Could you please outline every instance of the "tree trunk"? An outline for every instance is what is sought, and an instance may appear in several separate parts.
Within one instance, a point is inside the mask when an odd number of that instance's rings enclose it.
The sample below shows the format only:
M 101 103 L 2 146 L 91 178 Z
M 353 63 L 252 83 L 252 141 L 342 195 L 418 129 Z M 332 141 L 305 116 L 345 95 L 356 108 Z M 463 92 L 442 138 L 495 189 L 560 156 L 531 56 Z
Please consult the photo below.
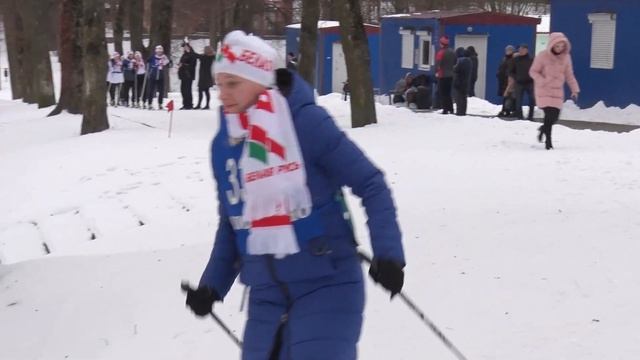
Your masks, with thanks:
M 363 22 L 361 13 L 360 0 L 344 0 L 339 6 L 341 39 L 347 67 L 348 80 L 350 88 L 350 99 L 352 118 L 352 128 L 360 127 L 377 122 L 375 108 L 372 79 L 370 69 L 370 57 L 368 41 Z
M 233 27 L 240 29 L 248 33 L 254 32 L 253 16 L 256 12 L 255 6 L 257 6 L 256 2 L 251 0 L 236 0 L 233 13 Z M 262 6 L 264 7 L 264 1 Z
M 211 3 L 210 7 L 209 22 L 209 33 L 210 45 L 216 50 L 217 43 L 223 40 L 223 38 L 226 34 L 228 28 L 226 19 L 228 18 L 228 10 L 225 4 L 224 0 L 216 0 Z M 235 4 L 234 7 L 235 10 Z
M 316 82 L 316 54 L 318 31 L 317 27 L 320 14 L 320 6 L 318 1 L 312 0 L 303 0 L 302 17 L 300 37 L 299 62 L 298 71 L 302 78 L 314 87 Z
M 27 90 L 24 99 L 27 103 L 37 103 L 39 108 L 47 107 L 55 104 L 55 96 L 54 92 L 50 57 L 49 54 L 48 37 L 44 26 L 48 23 L 44 19 L 51 13 L 52 9 L 45 7 L 39 0 L 18 0 L 18 10 L 23 21 L 25 38 L 30 40 L 26 42 L 25 51 L 25 70 L 24 72 Z
M 48 116 L 59 115 L 64 109 L 73 114 L 80 114 L 82 110 L 83 77 L 82 48 L 82 0 L 62 0 L 60 15 L 60 29 L 61 39 L 59 55 L 61 66 L 61 92 L 57 107 Z
M 107 93 L 106 80 L 107 68 L 106 63 L 108 58 L 105 34 L 104 7 L 104 1 L 96 0 L 82 0 L 83 4 L 82 30 L 83 46 L 84 85 L 83 90 L 83 118 L 81 130 L 81 135 L 103 131 L 109 128 L 106 107 L 106 91 Z
M 6 42 L 8 57 L 12 95 L 12 99 L 22 99 L 25 95 L 25 91 L 23 71 L 24 43 L 24 36 L 21 18 L 17 12 L 13 16 L 8 9 L 16 9 L 16 0 L 6 0 L 5 5 L 3 18 L 4 22 Z
M 330 21 L 338 20 L 338 15 L 336 11 L 339 6 L 341 6 L 337 4 L 342 1 L 326 0 L 319 0 L 320 12 L 320 18 L 324 20 L 332 20 Z M 307 1 L 303 0 L 306 4 Z M 304 13 L 304 7 L 303 10 Z
M 151 10 L 151 16 L 150 53 L 153 49 L 156 45 L 162 45 L 166 56 L 171 60 L 171 40 L 173 17 L 173 0 L 153 0 Z M 165 93 L 168 91 L 170 82 L 168 70 L 164 70 L 167 71 L 164 83 Z
M 115 11 L 115 16 L 113 28 L 114 46 L 115 51 L 116 51 L 124 56 L 123 47 L 124 24 L 125 12 L 125 0 L 114 1 L 117 7 Z
M 144 17 L 144 4 L 143 0 L 128 0 L 129 7 L 128 11 L 129 21 L 129 29 L 130 33 L 131 49 L 135 51 L 141 51 L 145 59 L 150 55 L 147 48 L 146 49 L 143 43 L 143 39 L 144 25 L 143 21 Z

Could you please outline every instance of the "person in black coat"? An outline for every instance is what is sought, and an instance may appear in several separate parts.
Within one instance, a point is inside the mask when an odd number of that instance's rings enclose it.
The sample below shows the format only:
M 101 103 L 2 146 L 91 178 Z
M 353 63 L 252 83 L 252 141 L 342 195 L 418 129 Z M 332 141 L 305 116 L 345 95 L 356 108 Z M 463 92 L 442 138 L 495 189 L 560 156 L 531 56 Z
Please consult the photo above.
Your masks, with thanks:
M 514 53 L 515 49 L 511 44 L 505 47 L 505 54 L 501 62 L 496 75 L 498 82 L 498 96 L 503 98 L 502 108 L 498 116 L 501 117 L 506 117 L 510 116 L 512 112 L 515 112 L 515 99 L 510 95 L 505 95 L 509 82 L 509 74 L 514 62 Z
M 478 77 L 478 54 L 473 46 L 468 46 L 466 50 L 469 55 L 469 59 L 471 60 L 472 66 L 471 74 L 470 79 L 470 85 L 468 93 L 468 96 L 471 97 L 475 96 L 475 85 L 477 81 Z
M 189 44 L 185 42 L 182 45 L 184 52 L 180 59 L 178 71 L 178 76 L 181 81 L 181 92 L 183 100 L 183 106 L 179 109 L 184 110 L 192 109 L 193 107 L 192 85 L 195 77 L 197 61 L 197 57 Z
M 510 72 L 510 76 L 514 77 L 515 83 L 516 113 L 518 119 L 523 119 L 523 114 L 522 109 L 524 94 L 528 93 L 529 107 L 528 120 L 533 120 L 534 109 L 535 105 L 534 90 L 534 85 L 533 80 L 529 74 L 529 71 L 533 62 L 533 58 L 529 56 L 528 49 L 528 45 L 522 44 L 519 48 L 519 55 L 514 60 Z
M 211 46 L 206 46 L 204 49 L 204 54 L 199 54 L 194 52 L 200 63 L 198 86 L 198 92 L 199 92 L 197 105 L 194 109 L 201 109 L 201 102 L 203 99 L 203 95 L 206 96 L 206 100 L 205 105 L 202 109 L 205 110 L 209 109 L 210 98 L 210 94 L 209 90 L 214 84 L 212 72 L 212 65 L 215 58 L 215 52 Z
M 287 55 L 286 68 L 290 70 L 297 71 L 298 66 L 298 62 L 297 58 L 293 52 L 289 52 Z
M 453 87 L 455 91 L 456 115 L 461 116 L 466 115 L 467 107 L 467 100 L 470 84 L 473 65 L 468 53 L 464 48 L 461 47 L 456 50 L 457 61 L 453 71 L 454 72 Z

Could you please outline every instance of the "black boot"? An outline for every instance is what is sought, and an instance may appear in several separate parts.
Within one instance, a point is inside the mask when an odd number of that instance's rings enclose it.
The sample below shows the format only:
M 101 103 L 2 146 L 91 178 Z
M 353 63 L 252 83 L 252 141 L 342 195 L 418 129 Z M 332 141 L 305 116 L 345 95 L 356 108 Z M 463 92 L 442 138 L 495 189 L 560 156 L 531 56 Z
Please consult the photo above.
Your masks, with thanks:
M 547 138 L 545 144 L 546 151 L 547 150 L 553 149 L 553 148 L 552 144 L 551 139 Z
M 538 129 L 539 132 L 537 138 L 540 143 L 543 141 L 544 132 L 543 130 L 543 126 L 540 126 Z
M 531 106 L 529 107 L 529 111 L 527 119 L 531 121 L 533 121 L 534 112 L 534 108 L 535 107 Z

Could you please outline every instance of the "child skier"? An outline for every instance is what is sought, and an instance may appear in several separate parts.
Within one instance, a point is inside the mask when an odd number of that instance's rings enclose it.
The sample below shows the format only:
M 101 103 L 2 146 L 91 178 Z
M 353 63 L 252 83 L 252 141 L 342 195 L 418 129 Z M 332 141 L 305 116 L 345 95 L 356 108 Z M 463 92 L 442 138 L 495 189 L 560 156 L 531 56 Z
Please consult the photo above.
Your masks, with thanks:
M 293 72 L 285 69 L 274 70 L 275 50 L 260 38 L 236 30 L 226 35 L 214 67 L 221 103 L 220 128 L 212 143 L 212 166 L 218 189 L 219 223 L 212 252 L 197 289 L 188 291 L 186 303 L 198 316 L 207 316 L 214 302 L 223 300 L 238 274 L 243 283 L 251 287 L 242 358 L 246 360 L 289 359 L 356 360 L 356 347 L 361 331 L 364 302 L 364 286 L 361 266 L 349 220 L 345 219 L 341 188 L 346 185 L 361 199 L 367 213 L 374 257 L 369 274 L 393 295 L 399 293 L 403 284 L 405 262 L 394 202 L 381 171 L 374 166 L 361 150 L 338 129 L 330 115 L 315 103 L 312 88 Z M 269 89 L 275 80 L 277 88 Z

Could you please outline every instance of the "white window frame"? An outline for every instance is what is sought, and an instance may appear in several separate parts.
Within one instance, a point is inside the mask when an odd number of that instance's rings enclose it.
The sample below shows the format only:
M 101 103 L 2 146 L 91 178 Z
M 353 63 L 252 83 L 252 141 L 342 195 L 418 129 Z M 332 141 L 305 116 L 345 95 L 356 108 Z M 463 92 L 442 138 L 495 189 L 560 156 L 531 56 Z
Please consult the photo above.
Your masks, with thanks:
M 592 26 L 591 46 L 590 57 L 590 67 L 597 69 L 614 69 L 615 49 L 616 27 L 617 23 L 616 18 L 616 14 L 612 13 L 592 13 L 588 15 L 588 19 Z
M 404 29 L 400 29 L 399 33 L 401 36 L 401 68 L 414 69 L 414 35 L 412 31 Z
M 432 34 L 427 31 L 417 31 L 416 34 L 419 40 L 419 46 L 417 50 L 416 58 L 416 62 L 421 70 L 431 71 L 431 66 L 435 65 L 434 64 L 434 48 L 432 40 Z M 423 61 L 424 44 L 428 40 L 429 52 L 429 56 L 426 62 Z

